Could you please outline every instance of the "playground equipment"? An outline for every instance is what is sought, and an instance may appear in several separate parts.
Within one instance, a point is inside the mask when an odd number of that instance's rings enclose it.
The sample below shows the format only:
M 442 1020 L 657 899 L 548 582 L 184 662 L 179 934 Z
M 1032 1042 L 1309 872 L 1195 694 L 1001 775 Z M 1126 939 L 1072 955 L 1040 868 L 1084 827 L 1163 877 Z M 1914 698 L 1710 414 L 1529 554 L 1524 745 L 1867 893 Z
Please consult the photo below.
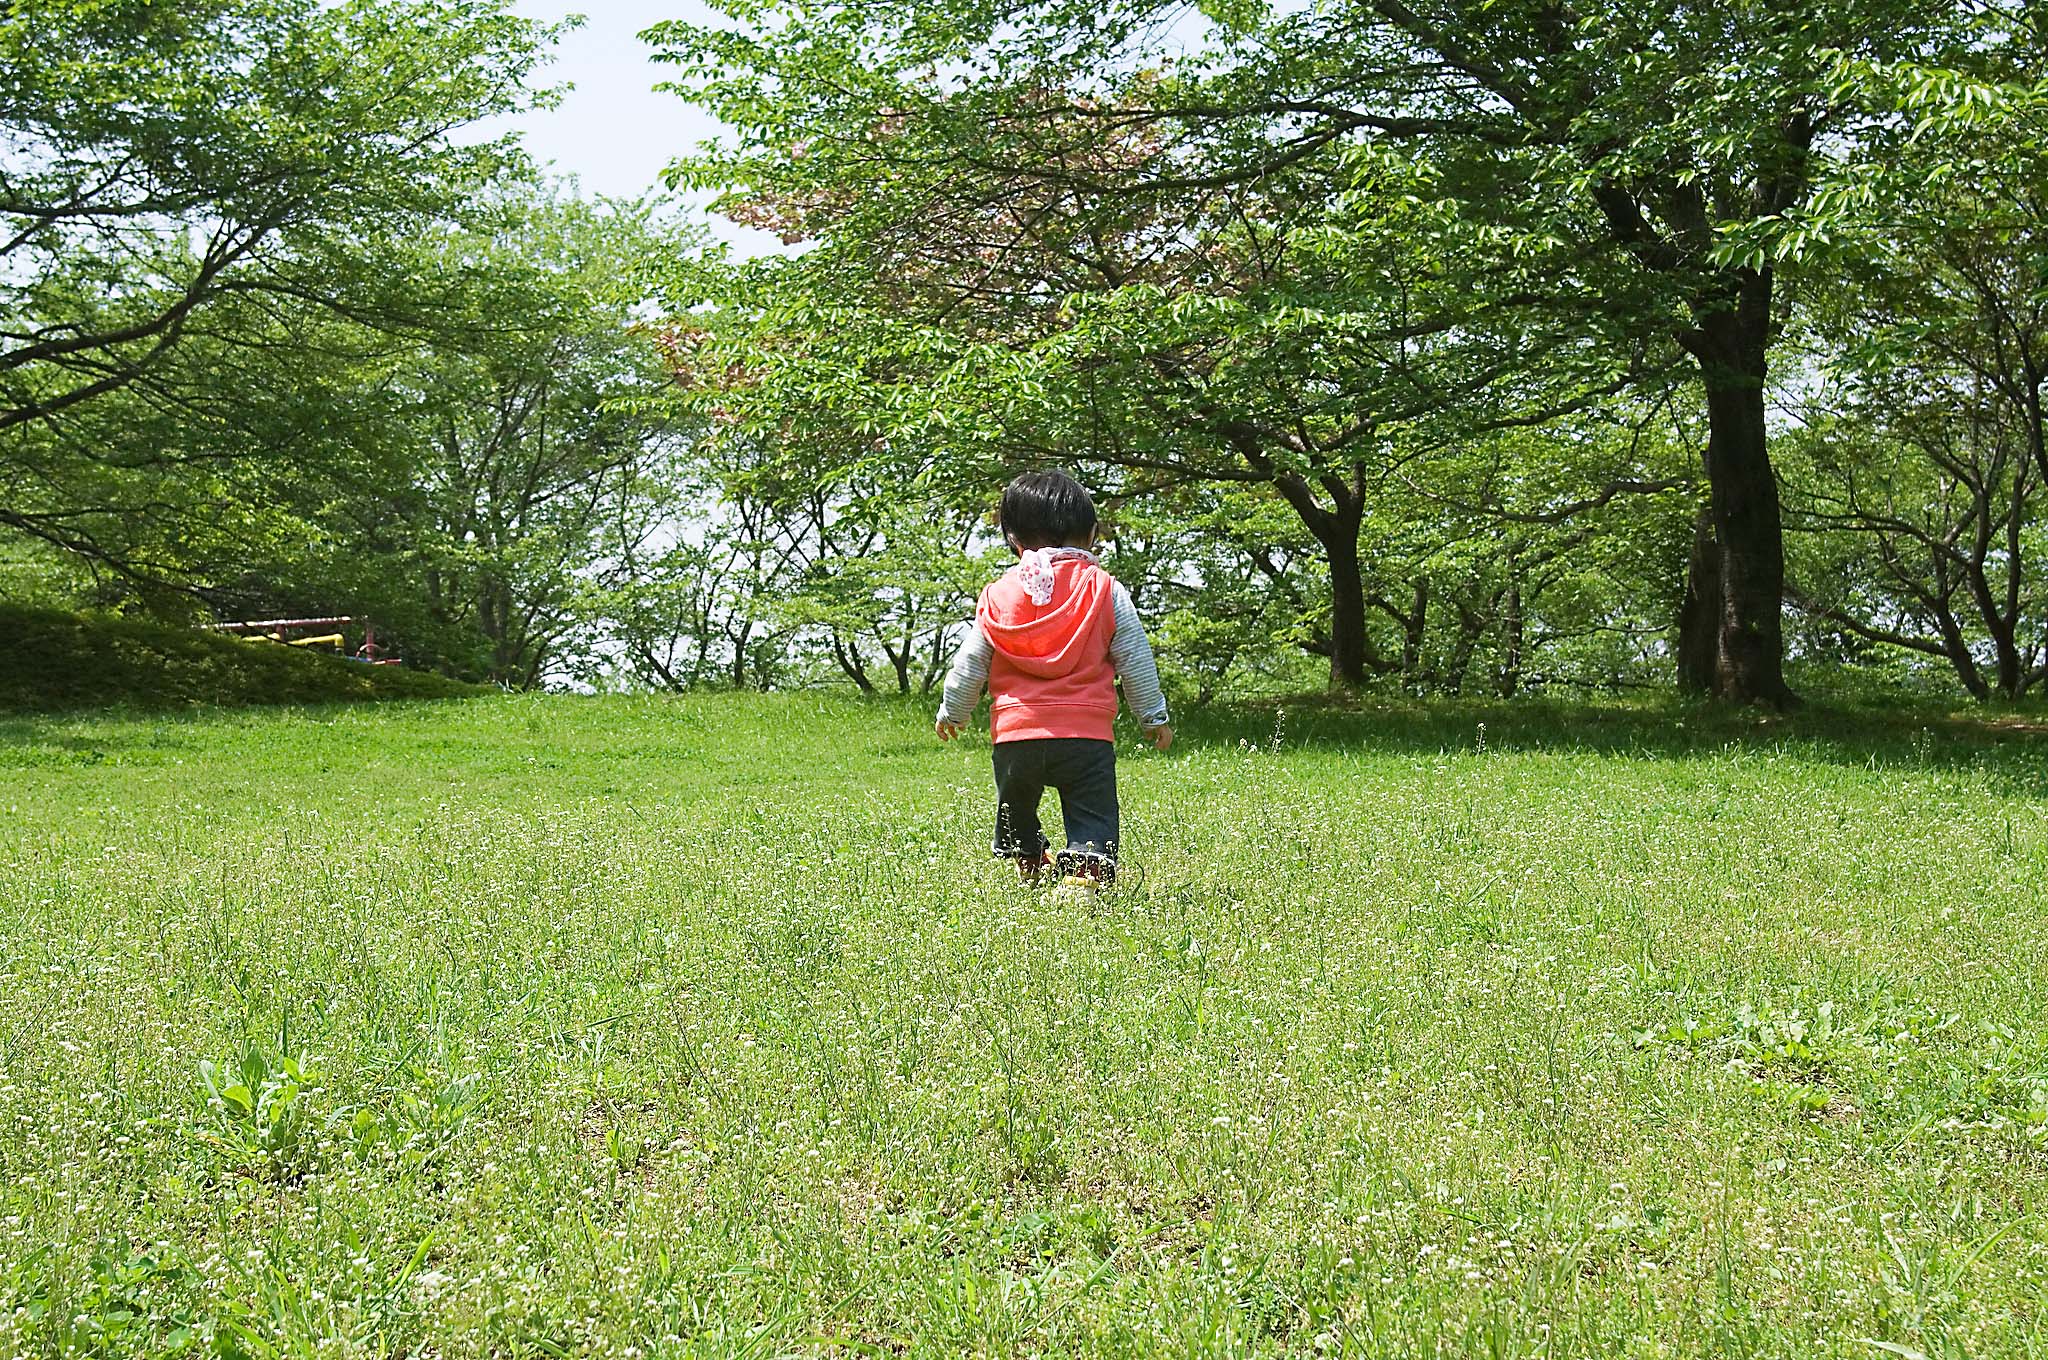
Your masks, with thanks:
M 363 630 L 363 644 L 347 658 L 361 664 L 398 665 L 400 660 L 375 641 L 374 623 L 350 615 L 322 618 L 261 620 L 204 624 L 204 630 L 302 648 L 320 647 L 342 652 L 346 649 L 346 629 L 360 622 Z M 337 630 L 318 633 L 312 630 Z

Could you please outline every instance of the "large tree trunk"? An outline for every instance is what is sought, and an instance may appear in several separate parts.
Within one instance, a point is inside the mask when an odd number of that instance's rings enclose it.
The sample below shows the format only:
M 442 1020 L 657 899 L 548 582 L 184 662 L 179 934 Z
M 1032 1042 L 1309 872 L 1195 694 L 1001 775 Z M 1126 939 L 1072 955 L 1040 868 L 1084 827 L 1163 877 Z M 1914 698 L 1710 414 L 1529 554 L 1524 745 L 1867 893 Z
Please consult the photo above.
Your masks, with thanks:
M 1974 497 L 1978 532 L 1964 574 L 1972 604 L 1992 644 L 1997 690 L 2002 699 L 2015 699 L 2020 693 L 2025 669 L 2018 642 L 2019 602 L 2025 564 L 2022 533 L 2026 493 L 2031 465 L 2021 460 L 2012 485 L 2012 499 L 2005 514 L 1994 522 L 1992 498 L 1997 483 L 1987 477 L 1979 486 Z M 2005 565 L 2003 603 L 1990 578 L 1992 533 L 2004 531 Z
M 1680 690 L 1689 695 L 1704 696 L 1713 693 L 1719 652 L 1719 631 L 1721 611 L 1720 550 L 1715 534 L 1711 507 L 1704 504 L 1699 508 L 1678 621 L 1678 636 L 1676 649 L 1677 679 Z
M 1711 496 L 1720 561 L 1721 611 L 1714 693 L 1722 699 L 1787 708 L 1794 701 L 1782 671 L 1783 547 L 1778 488 L 1768 457 L 1762 387 L 1746 384 L 1709 387 Z
M 1362 688 L 1377 659 L 1366 631 L 1366 598 L 1359 548 L 1364 500 L 1361 492 L 1332 478 L 1322 479 L 1322 489 L 1332 502 L 1330 509 L 1319 503 L 1314 487 L 1297 473 L 1281 473 L 1273 478 L 1274 487 L 1296 512 L 1322 549 L 1329 569 L 1331 595 L 1329 638 L 1330 688 L 1349 691 Z M 1256 468 L 1272 467 L 1255 449 L 1245 456 Z
M 1709 312 L 1682 340 L 1699 363 L 1707 401 L 1709 432 L 1706 465 L 1719 569 L 1720 603 L 1712 694 L 1725 700 L 1784 708 L 1798 702 L 1783 679 L 1782 611 L 1784 564 L 1779 491 L 1769 457 L 1764 393 L 1771 285 L 1768 272 L 1747 275 L 1737 291 L 1733 308 Z
M 1330 634 L 1330 684 L 1333 689 L 1359 689 L 1367 682 L 1369 644 L 1366 633 L 1366 600 L 1358 546 L 1358 515 L 1341 513 L 1331 516 L 1328 537 L 1318 534 L 1329 563 L 1332 598 Z
M 1365 497 L 1365 465 L 1354 463 L 1348 479 L 1334 472 L 1319 474 L 1313 482 L 1298 471 L 1284 470 L 1264 451 L 1262 434 L 1249 424 L 1230 422 L 1221 430 L 1251 470 L 1265 478 L 1296 513 L 1322 549 L 1329 568 L 1331 599 L 1328 651 L 1332 690 L 1355 690 L 1364 687 L 1369 672 L 1385 669 L 1383 659 L 1376 654 L 1366 630 L 1366 597 L 1359 547 Z M 1279 574 L 1266 565 L 1267 574 L 1280 581 Z
M 1960 623 L 1944 599 L 1936 612 L 1935 622 L 1948 656 L 1960 680 L 1968 691 L 1980 701 L 1990 698 L 1990 687 L 1983 677 Z

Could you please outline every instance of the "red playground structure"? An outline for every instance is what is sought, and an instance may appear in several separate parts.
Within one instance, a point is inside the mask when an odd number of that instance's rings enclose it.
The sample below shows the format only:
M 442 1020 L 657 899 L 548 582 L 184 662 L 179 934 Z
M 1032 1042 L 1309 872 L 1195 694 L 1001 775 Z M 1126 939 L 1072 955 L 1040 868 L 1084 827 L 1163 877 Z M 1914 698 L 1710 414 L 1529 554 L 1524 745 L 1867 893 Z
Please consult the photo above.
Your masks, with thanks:
M 345 616 L 323 618 L 263 620 L 204 624 L 204 630 L 296 647 L 330 649 L 354 662 L 372 665 L 400 665 L 400 659 L 378 643 L 371 620 Z M 347 630 L 360 623 L 362 628 L 362 643 L 352 652 L 346 652 Z

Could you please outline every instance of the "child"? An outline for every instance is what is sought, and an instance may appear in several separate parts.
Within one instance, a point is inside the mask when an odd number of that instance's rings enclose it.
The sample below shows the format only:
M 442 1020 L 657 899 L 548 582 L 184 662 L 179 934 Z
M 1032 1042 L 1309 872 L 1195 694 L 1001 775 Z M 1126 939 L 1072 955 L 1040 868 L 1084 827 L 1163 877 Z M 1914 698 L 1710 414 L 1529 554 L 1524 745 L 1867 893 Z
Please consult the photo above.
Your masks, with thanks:
M 955 737 L 978 703 L 985 683 L 991 695 L 991 728 L 998 807 L 994 852 L 1017 861 L 1022 878 L 1034 882 L 1048 861 L 1038 811 L 1046 787 L 1058 790 L 1066 845 L 1055 861 L 1062 878 L 1103 885 L 1114 879 L 1119 838 L 1113 727 L 1118 705 L 1115 679 L 1148 738 L 1163 752 L 1173 737 L 1153 655 L 1128 591 L 1099 566 L 1093 552 L 1098 517 L 1086 490 L 1060 471 L 1019 475 L 1004 491 L 999 524 L 1019 563 L 982 592 L 974 625 L 947 678 L 935 728 L 941 740 Z

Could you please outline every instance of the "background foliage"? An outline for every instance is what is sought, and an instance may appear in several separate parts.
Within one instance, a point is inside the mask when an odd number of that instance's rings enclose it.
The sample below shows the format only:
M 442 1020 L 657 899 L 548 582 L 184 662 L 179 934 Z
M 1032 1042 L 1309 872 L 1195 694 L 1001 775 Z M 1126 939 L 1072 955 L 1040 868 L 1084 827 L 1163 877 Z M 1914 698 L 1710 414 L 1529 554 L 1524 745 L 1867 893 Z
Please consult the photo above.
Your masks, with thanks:
M 2031 6 L 1856 0 L 1724 7 L 1342 2 L 1309 7 L 933 3 L 844 6 L 727 0 L 716 23 L 664 23 L 645 36 L 729 135 L 676 161 L 671 180 L 787 246 L 756 256 L 713 245 L 669 200 L 593 204 L 539 180 L 514 139 L 479 140 L 468 128 L 537 101 L 551 32 L 488 0 L 213 0 L 200 7 L 72 0 L 0 13 L 0 113 L 13 148 L 1 173 L 0 592 L 18 602 L 194 619 L 300 613 L 372 616 L 413 665 L 520 688 L 850 687 L 921 694 L 940 678 L 979 585 L 1000 568 L 988 508 L 1009 474 L 1051 462 L 1079 472 L 1104 506 L 1109 565 L 1135 589 L 1183 697 L 1332 686 L 1464 694 L 1663 685 L 1786 704 L 1780 666 L 1841 668 L 2013 701 L 2048 679 L 2041 572 L 2048 280 L 2043 231 L 2048 42 Z

